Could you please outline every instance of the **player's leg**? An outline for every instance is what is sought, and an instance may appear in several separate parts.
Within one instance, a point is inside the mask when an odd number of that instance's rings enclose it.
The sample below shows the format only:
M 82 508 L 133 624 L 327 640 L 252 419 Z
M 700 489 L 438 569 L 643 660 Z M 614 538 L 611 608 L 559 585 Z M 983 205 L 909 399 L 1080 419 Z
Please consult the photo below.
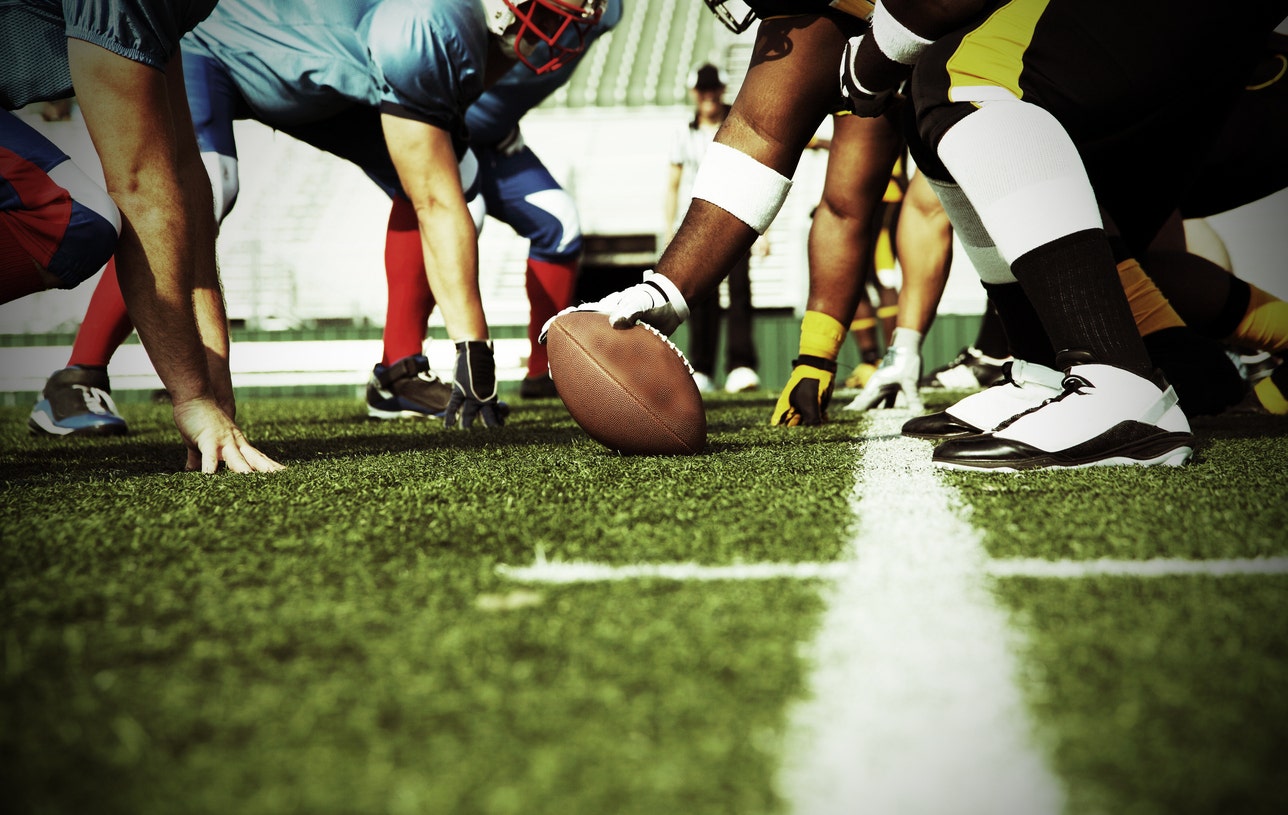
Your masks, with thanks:
M 46 384 L 45 395 L 61 405 L 75 405 L 75 391 L 68 391 L 87 377 L 94 379 L 96 389 L 107 396 L 63 417 L 61 423 L 37 415 L 43 402 L 35 407 L 30 421 L 41 427 L 77 426 L 76 433 L 128 432 L 125 420 L 110 406 L 110 382 L 107 369 L 113 354 L 134 330 L 120 290 L 114 262 L 109 262 L 100 277 L 78 330 L 66 368 L 55 373 Z M 200 156 L 213 192 L 215 222 L 221 222 L 235 203 L 238 187 L 237 154 L 231 125 L 241 98 L 226 70 L 210 56 L 186 47 L 182 54 L 185 90 Z M 216 283 L 212 286 L 208 281 L 193 294 L 205 306 L 197 310 L 204 337 L 218 337 L 222 333 L 210 322 L 225 320 L 222 297 Z M 217 356 L 222 351 L 224 376 L 216 378 L 226 382 L 226 348 L 207 350 Z M 222 396 L 231 406 L 231 393 Z
M 489 214 L 510 226 L 529 242 L 529 253 L 525 265 L 525 288 L 530 305 L 528 326 L 529 354 L 526 375 L 520 386 L 520 395 L 526 398 L 549 398 L 557 395 L 550 377 L 546 346 L 537 341 L 541 329 L 554 315 L 573 304 L 582 248 L 580 221 L 575 202 L 556 180 L 534 152 L 519 141 L 517 147 L 480 151 L 482 190 Z
M 110 197 L 59 149 L 9 111 L 0 111 L 0 299 L 7 301 L 49 288 L 72 288 L 109 262 L 120 230 L 120 217 Z M 127 429 L 112 400 L 106 371 L 66 367 L 51 376 L 27 423 L 33 432 L 58 436 L 118 434 Z
M 436 304 L 428 283 L 418 218 L 410 201 L 404 196 L 384 140 L 377 108 L 359 106 L 322 121 L 283 129 L 291 136 L 357 165 L 391 200 L 383 255 L 387 289 L 387 301 L 381 361 L 374 365 L 366 387 L 367 416 L 373 419 L 442 418 L 451 395 L 451 386 L 431 370 L 424 348 L 429 318 Z M 467 196 L 478 195 L 478 166 L 473 153 L 466 152 L 459 169 Z
M 1004 79 L 977 70 L 966 79 L 956 73 L 961 65 L 979 66 L 992 51 L 1014 47 L 1014 37 L 1004 44 L 987 35 L 996 25 L 1030 32 L 1023 59 L 1038 50 L 1031 48 L 1035 30 L 1043 30 L 1021 5 L 1001 9 L 971 32 L 971 39 L 947 38 L 928 49 L 914 76 L 919 135 L 952 176 L 964 200 L 941 197 L 957 227 L 960 211 L 973 210 L 1027 296 L 1058 353 L 1058 367 L 1066 372 L 1062 396 L 1024 414 L 990 434 L 951 441 L 935 451 L 939 466 L 987 469 L 1018 469 L 1115 463 L 1181 463 L 1189 457 L 1193 441 L 1173 390 L 1155 379 L 1153 366 L 1136 330 L 1091 185 L 1078 150 L 1064 125 L 1046 109 L 1020 98 Z
M 673 281 L 686 300 L 716 287 L 735 262 L 749 250 L 780 208 L 799 158 L 825 116 L 839 105 L 835 57 L 849 37 L 863 29 L 859 21 L 816 15 L 799 15 L 760 22 L 747 74 L 695 182 L 695 195 L 677 232 L 660 259 L 656 271 Z M 851 304 L 840 309 L 831 319 L 848 321 Z
M 727 369 L 724 389 L 731 393 L 753 390 L 760 386 L 760 379 L 757 373 L 758 359 L 753 332 L 753 306 L 749 256 L 745 256 L 731 270 L 727 279 L 729 305 L 725 312 L 726 332 L 726 357 Z
M 770 423 L 783 425 L 818 424 L 825 421 L 839 350 L 863 293 L 865 269 L 871 267 L 875 240 L 873 225 L 903 141 L 894 119 L 887 117 L 868 119 L 852 116 L 837 116 L 822 197 L 815 213 L 809 236 L 809 292 L 801 332 L 798 356 L 790 379 L 774 409 Z

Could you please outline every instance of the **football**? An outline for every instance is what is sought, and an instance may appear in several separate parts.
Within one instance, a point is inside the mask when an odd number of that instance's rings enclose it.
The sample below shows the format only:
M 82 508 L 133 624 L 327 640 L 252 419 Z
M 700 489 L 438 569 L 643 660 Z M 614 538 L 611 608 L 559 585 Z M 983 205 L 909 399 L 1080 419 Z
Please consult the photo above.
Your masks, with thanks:
M 626 454 L 693 454 L 702 450 L 706 442 L 706 418 L 702 399 L 685 357 L 663 334 L 641 323 L 626 329 L 613 329 L 606 314 L 588 311 L 574 311 L 558 316 L 550 327 L 547 340 L 550 372 L 558 393 L 574 420 L 593 438 L 613 450 Z

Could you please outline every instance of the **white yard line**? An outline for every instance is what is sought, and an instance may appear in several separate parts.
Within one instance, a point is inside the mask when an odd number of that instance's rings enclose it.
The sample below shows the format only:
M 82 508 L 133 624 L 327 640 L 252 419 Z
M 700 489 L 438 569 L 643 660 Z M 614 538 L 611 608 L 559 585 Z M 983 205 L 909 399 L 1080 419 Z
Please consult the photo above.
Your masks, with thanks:
M 1094 560 L 1064 560 L 1020 559 L 994 560 L 987 566 L 989 574 L 1002 577 L 1079 578 L 1098 576 L 1157 577 L 1196 575 L 1217 577 L 1239 575 L 1280 574 L 1288 573 L 1288 557 L 1270 557 L 1266 558 L 1195 560 L 1173 559 L 1125 560 L 1102 559 Z
M 528 567 L 499 566 L 498 573 L 519 582 L 561 584 L 659 579 L 682 581 L 738 581 L 788 579 L 815 579 L 838 580 L 855 568 L 854 562 L 760 562 L 723 565 L 706 565 L 694 563 L 669 563 L 617 565 L 587 562 L 539 561 Z M 1106 559 L 1084 560 L 1005 559 L 988 561 L 983 568 L 988 575 L 996 577 L 1032 577 L 1058 579 L 1072 579 L 1098 576 L 1155 577 L 1198 575 L 1213 577 L 1288 573 L 1288 557 L 1198 560 L 1169 559 L 1127 560 Z
M 1288 558 L 1192 561 L 1178 559 L 1066 561 L 1027 559 L 989 561 L 981 545 L 979 532 L 964 520 L 955 491 L 940 483 L 930 463 L 929 444 L 898 436 L 902 416 L 874 414 L 866 441 L 861 442 L 853 508 L 856 532 L 846 559 L 831 563 L 750 563 L 715 566 L 687 563 L 627 565 L 548 562 L 540 555 L 531 567 L 500 567 L 501 574 L 524 583 L 570 583 L 649 579 L 688 581 L 795 579 L 826 579 L 828 608 L 805 655 L 812 669 L 807 698 L 791 710 L 778 789 L 798 815 L 869 813 L 912 815 L 1043 815 L 1062 811 L 1065 793 L 1036 747 L 1017 683 L 1019 638 L 989 592 L 990 578 L 1022 576 L 1063 579 L 1108 575 L 1139 577 L 1288 573 Z
M 1016 636 L 987 589 L 986 560 L 978 532 L 959 517 L 956 493 L 941 484 L 931 468 L 928 444 L 898 436 L 902 416 L 873 414 L 867 440 L 860 443 L 857 483 L 853 501 L 857 528 L 849 556 L 854 565 L 832 585 L 828 608 L 807 656 L 813 664 L 809 699 L 792 711 L 780 790 L 796 812 L 811 815 L 854 813 L 1041 815 L 1061 811 L 1064 792 L 1031 742 L 1031 729 L 1017 685 Z

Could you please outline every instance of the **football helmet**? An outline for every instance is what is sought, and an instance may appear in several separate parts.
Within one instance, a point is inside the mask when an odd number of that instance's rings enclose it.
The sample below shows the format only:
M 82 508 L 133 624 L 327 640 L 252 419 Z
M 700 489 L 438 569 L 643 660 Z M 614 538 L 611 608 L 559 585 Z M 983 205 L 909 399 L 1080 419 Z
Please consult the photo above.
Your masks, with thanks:
M 560 69 L 585 49 L 589 30 L 600 21 L 607 0 L 482 0 L 489 30 L 511 48 L 519 61 L 539 75 Z M 540 44 L 547 46 L 539 58 L 535 56 Z
M 744 0 L 703 0 L 706 4 L 726 27 L 735 34 L 740 34 L 748 29 L 757 18 L 756 14 Z

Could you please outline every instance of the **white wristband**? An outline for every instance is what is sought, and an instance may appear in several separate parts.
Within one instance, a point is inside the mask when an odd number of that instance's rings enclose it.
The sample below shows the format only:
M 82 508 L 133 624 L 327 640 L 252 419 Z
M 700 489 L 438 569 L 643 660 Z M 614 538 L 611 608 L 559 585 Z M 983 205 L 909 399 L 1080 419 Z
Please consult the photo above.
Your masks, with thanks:
M 914 65 L 922 52 L 933 42 L 921 37 L 907 28 L 886 9 L 884 3 L 878 3 L 874 10 L 871 31 L 881 52 L 890 59 L 902 65 Z
M 712 142 L 696 174 L 692 190 L 692 197 L 710 202 L 738 218 L 760 234 L 764 234 L 774 219 L 790 191 L 792 181 L 743 152 L 720 143 Z

